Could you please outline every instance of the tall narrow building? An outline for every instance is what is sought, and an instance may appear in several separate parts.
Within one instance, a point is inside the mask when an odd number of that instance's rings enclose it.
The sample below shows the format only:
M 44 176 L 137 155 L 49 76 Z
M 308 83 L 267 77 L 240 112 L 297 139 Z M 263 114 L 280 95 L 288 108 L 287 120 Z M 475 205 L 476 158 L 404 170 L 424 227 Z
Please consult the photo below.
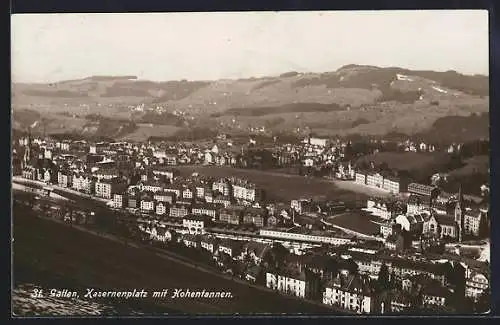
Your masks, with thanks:
M 460 242 L 462 242 L 464 229 L 464 218 L 465 210 L 463 196 L 462 189 L 462 185 L 460 184 L 457 201 L 455 207 L 455 222 L 457 226 L 457 230 L 458 240 Z

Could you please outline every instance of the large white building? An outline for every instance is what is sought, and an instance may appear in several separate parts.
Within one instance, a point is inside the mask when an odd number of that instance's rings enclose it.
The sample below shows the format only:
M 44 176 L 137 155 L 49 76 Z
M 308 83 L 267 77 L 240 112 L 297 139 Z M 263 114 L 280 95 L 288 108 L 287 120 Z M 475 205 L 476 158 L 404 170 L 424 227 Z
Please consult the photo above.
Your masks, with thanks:
M 287 272 L 283 274 L 276 274 L 268 272 L 266 274 L 266 287 L 275 290 L 292 295 L 297 297 L 304 298 L 306 297 L 307 284 L 304 272 L 299 271 L 297 272 Z
M 190 234 L 201 234 L 205 233 L 205 228 L 210 221 L 211 221 L 211 217 L 199 215 L 187 215 L 183 217 L 183 227 L 187 229 Z
M 323 294 L 323 303 L 329 305 L 334 305 L 347 310 L 359 313 L 373 313 L 374 301 L 368 282 L 368 278 L 358 275 L 350 275 L 346 277 L 339 276 L 328 283 Z
M 271 230 L 261 229 L 259 232 L 260 236 L 275 239 L 281 239 L 293 241 L 299 241 L 315 243 L 323 243 L 337 245 L 342 245 L 350 243 L 352 240 L 352 238 L 347 236 L 345 237 L 332 237 L 324 235 L 318 235 L 297 233 Z

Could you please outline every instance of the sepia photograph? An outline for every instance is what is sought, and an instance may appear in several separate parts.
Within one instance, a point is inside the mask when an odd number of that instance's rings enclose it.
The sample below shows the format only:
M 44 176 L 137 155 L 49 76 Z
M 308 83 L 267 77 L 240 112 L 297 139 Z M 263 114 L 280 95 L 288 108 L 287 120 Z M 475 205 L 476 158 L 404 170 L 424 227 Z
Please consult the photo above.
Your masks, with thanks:
M 380 11 L 330 11 L 11 14 L 11 136 L 12 246 L 11 317 L 54 317 L 216 315 L 316 315 L 339 316 L 422 315 L 474 315 L 490 313 L 490 212 L 489 23 L 487 10 L 388 10 Z

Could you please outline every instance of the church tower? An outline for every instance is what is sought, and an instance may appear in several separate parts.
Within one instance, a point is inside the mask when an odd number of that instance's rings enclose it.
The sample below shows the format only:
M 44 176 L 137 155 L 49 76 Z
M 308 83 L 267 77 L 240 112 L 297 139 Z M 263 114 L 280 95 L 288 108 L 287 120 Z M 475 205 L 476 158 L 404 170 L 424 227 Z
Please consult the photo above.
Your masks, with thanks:
M 455 213 L 454 211 L 455 217 L 455 222 L 457 226 L 458 236 L 458 241 L 462 243 L 462 239 L 464 228 L 464 216 L 465 210 L 463 196 L 462 189 L 462 185 L 460 184 L 458 195 L 458 199 L 456 204 L 455 207 Z

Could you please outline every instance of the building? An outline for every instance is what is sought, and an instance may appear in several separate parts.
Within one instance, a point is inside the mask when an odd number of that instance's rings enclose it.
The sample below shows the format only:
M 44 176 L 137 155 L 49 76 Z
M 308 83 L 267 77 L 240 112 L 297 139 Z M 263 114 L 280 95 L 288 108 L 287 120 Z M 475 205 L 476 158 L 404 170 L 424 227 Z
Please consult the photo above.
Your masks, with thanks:
M 185 234 L 182 238 L 182 241 L 186 247 L 190 247 L 197 248 L 199 245 L 199 237 L 193 233 L 187 233 L 189 234 Z
M 352 241 L 352 237 L 348 236 L 341 236 L 333 237 L 326 234 L 323 235 L 319 234 L 315 235 L 315 234 L 300 233 L 292 232 L 279 231 L 264 229 L 259 230 L 259 236 L 269 238 L 276 240 L 284 240 L 300 242 L 323 243 L 327 244 L 338 245 L 344 245 L 349 243 Z
M 230 204 L 231 206 L 231 201 L 230 197 L 226 196 L 219 195 L 219 196 L 214 197 L 212 201 L 213 203 L 220 204 L 221 206 L 228 207 Z
M 387 237 L 385 243 L 385 247 L 389 250 L 394 251 L 399 253 L 403 251 L 404 247 L 404 238 L 402 234 L 403 233 L 393 233 Z
M 201 235 L 200 240 L 200 247 L 208 251 L 213 254 L 218 250 L 218 239 L 215 237 L 208 235 Z
M 36 180 L 36 176 L 37 172 L 35 167 L 29 166 L 27 166 L 23 168 L 22 173 L 22 177 L 26 179 L 32 180 Z
M 218 252 L 221 253 L 225 254 L 229 256 L 234 259 L 241 259 L 244 251 L 245 242 L 243 241 L 234 240 L 230 239 L 222 239 L 218 244 Z
M 141 195 L 140 207 L 141 211 L 146 212 L 146 213 L 153 212 L 155 209 L 155 203 L 153 198 L 153 194 L 151 193 L 146 192 Z
M 108 180 L 116 178 L 120 175 L 119 174 L 117 170 L 113 168 L 100 168 L 100 169 L 95 172 L 94 171 L 94 176 L 99 180 L 106 179 L 104 180 Z
M 88 175 L 78 174 L 73 174 L 72 181 L 72 189 L 81 192 L 88 194 L 90 194 L 94 193 L 95 189 L 95 180 L 91 179 L 93 178 Z
M 367 183 L 367 177 L 365 172 L 357 171 L 355 174 L 355 183 L 362 185 L 366 185 Z
M 479 236 L 480 232 L 481 218 L 486 218 L 486 215 L 479 211 L 474 211 L 466 209 L 466 211 L 464 215 L 464 226 L 463 230 L 465 235 Z
M 253 184 L 243 180 L 235 179 L 232 185 L 233 197 L 238 200 L 241 200 L 251 202 L 259 201 L 261 198 L 261 190 L 259 189 Z
M 404 178 L 388 176 L 383 179 L 383 184 L 382 188 L 387 191 L 391 193 L 397 194 L 402 192 L 406 192 L 407 190 L 408 185 Z
M 369 172 L 366 177 L 366 185 L 369 186 L 380 188 L 383 188 L 384 177 L 379 173 L 371 172 Z
M 471 299 L 477 300 L 485 291 L 489 290 L 489 281 L 487 275 L 477 271 L 471 270 L 467 276 L 466 279 L 465 296 L 473 298 Z
M 147 181 L 145 181 L 140 184 L 139 183 L 139 188 L 143 191 L 154 192 L 152 193 L 160 192 L 163 188 L 164 184 L 160 182 L 151 180 Z
M 409 232 L 416 234 L 421 234 L 423 229 L 424 219 L 425 218 L 422 214 L 408 215 L 401 214 L 397 216 L 395 220 L 397 224 L 401 225 L 401 228 L 406 231 Z
M 65 188 L 70 188 L 72 184 L 71 183 L 72 174 L 68 171 L 58 171 L 58 186 Z
M 431 198 L 432 199 L 436 198 L 439 194 L 439 188 L 436 187 L 423 184 L 415 183 L 410 183 L 408 186 L 408 191 L 409 193 Z
M 232 190 L 230 181 L 226 179 L 219 179 L 215 181 L 214 181 L 212 185 L 212 189 L 213 191 L 217 191 L 223 195 L 223 196 L 228 197 L 232 194 Z
M 243 223 L 246 224 L 252 224 L 258 227 L 264 227 L 265 223 L 265 216 L 267 212 L 267 210 L 263 208 L 249 208 L 247 209 L 246 209 L 243 215 Z
M 463 195 L 462 191 L 462 187 L 460 186 L 458 195 L 458 199 L 455 206 L 454 217 L 455 222 L 457 227 L 457 233 L 458 241 L 462 243 L 463 236 L 465 232 L 464 230 L 465 226 L 464 224 L 465 218 L 465 209 Z
M 190 234 L 202 234 L 205 232 L 205 228 L 206 226 L 211 224 L 211 218 L 207 216 L 199 215 L 187 215 L 183 217 L 183 227 L 187 229 Z
M 256 265 L 260 265 L 266 253 L 271 250 L 271 245 L 269 244 L 258 242 L 252 241 L 250 241 L 244 244 L 244 252 L 246 256 L 249 256 Z
M 391 219 L 395 214 L 396 212 L 400 212 L 402 211 L 397 211 L 396 202 L 387 201 L 380 199 L 371 198 L 367 200 L 367 206 L 364 210 L 371 213 L 373 215 L 381 218 L 387 220 Z
M 130 195 L 132 196 L 128 196 L 127 205 L 128 208 L 131 209 L 136 209 L 140 207 L 140 199 L 139 197 L 135 195 Z
M 435 306 L 445 306 L 447 301 L 450 296 L 450 291 L 442 286 L 436 282 L 431 283 L 433 284 L 425 285 L 422 289 L 422 303 L 424 307 Z
M 408 199 L 407 204 L 407 214 L 413 215 L 414 214 L 419 214 L 426 211 L 430 209 L 429 207 L 430 207 L 429 201 L 417 195 L 411 194 Z
M 397 290 L 392 293 L 392 294 L 390 298 L 390 309 L 391 313 L 403 313 L 407 311 L 411 306 L 411 302 L 409 294 L 405 291 Z
M 161 202 L 157 202 L 156 205 L 155 212 L 156 214 L 161 216 L 166 214 L 169 209 L 168 204 L 160 201 Z
M 229 206 L 231 207 L 224 208 L 220 210 L 219 219 L 220 222 L 229 224 L 238 225 L 242 223 L 243 213 L 244 209 L 243 207 L 235 206 Z
M 212 218 L 212 220 L 215 220 L 218 212 L 218 210 L 223 206 L 216 203 L 204 203 L 200 204 L 194 204 L 192 207 L 192 214 L 197 215 L 204 215 L 208 216 Z
M 125 197 L 126 196 L 122 193 L 117 193 L 113 194 L 113 207 L 119 209 L 124 208 L 124 203 L 126 202 Z
M 289 265 L 284 269 L 276 273 L 266 272 L 266 287 L 300 298 L 309 298 L 315 293 L 314 291 L 315 287 L 306 270 L 299 265 L 297 266 L 293 265 Z
M 154 200 L 159 201 L 157 202 L 162 202 L 170 204 L 173 204 L 175 200 L 175 194 L 176 193 L 160 191 L 162 192 L 158 192 L 154 193 Z
M 121 193 L 125 191 L 127 187 L 127 184 L 116 179 L 105 179 L 103 178 L 95 183 L 95 195 L 100 198 L 111 199 L 115 193 Z
M 344 276 L 340 275 L 327 283 L 323 296 L 323 303 L 329 305 L 333 305 L 341 308 L 347 310 L 359 313 L 370 313 L 374 311 L 374 297 L 367 277 L 360 275 L 352 275 Z
M 182 218 L 185 216 L 187 216 L 189 212 L 187 207 L 183 205 L 177 204 L 173 204 L 175 205 L 170 206 L 169 212 L 169 216 L 172 217 L 178 218 Z
M 185 199 L 193 199 L 194 195 L 193 189 L 192 191 L 189 187 L 184 187 L 181 193 L 182 198 Z

